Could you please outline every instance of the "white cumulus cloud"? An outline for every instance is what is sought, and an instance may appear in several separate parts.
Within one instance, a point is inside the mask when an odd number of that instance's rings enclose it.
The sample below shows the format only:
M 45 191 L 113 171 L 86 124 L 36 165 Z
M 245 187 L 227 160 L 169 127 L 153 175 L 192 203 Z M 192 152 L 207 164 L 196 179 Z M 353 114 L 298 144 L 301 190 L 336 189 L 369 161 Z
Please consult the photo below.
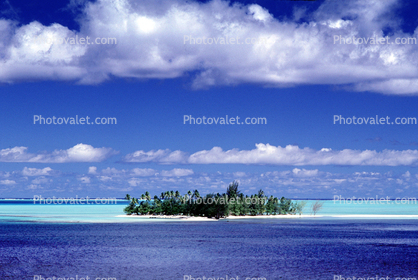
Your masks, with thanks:
M 161 175 L 165 177 L 180 177 L 192 175 L 194 173 L 193 170 L 189 169 L 182 169 L 177 168 L 168 171 L 166 170 L 161 171 Z
M 159 79 L 180 77 L 194 73 L 192 84 L 194 88 L 245 83 L 252 83 L 280 87 L 309 84 L 343 85 L 355 90 L 407 95 L 418 94 L 418 51 L 415 44 L 396 44 L 394 39 L 406 37 L 417 38 L 418 30 L 405 34 L 399 24 L 402 20 L 396 16 L 395 5 L 403 5 L 400 0 L 377 1 L 373 0 L 324 1 L 318 9 L 310 14 L 299 11 L 297 18 L 276 19 L 266 8 L 256 4 L 245 5 L 221 0 L 204 2 L 176 0 L 149 1 L 141 0 L 98 0 L 94 2 L 77 2 L 82 11 L 78 18 L 81 31 L 73 31 L 57 23 L 47 26 L 35 21 L 27 24 L 21 24 L 5 19 L 0 19 L 0 82 L 10 83 L 27 80 L 70 80 L 86 84 L 100 83 L 113 77 L 130 78 L 155 78 Z M 60 44 L 55 41 L 64 38 L 74 38 L 75 36 L 105 39 L 114 38 L 117 44 Z M 340 38 L 377 38 L 388 35 L 389 44 L 340 44 Z M 220 38 L 240 38 L 240 44 L 221 44 Z M 256 40 L 256 44 L 246 44 L 246 38 Z M 390 34 L 383 33 L 389 27 L 395 31 Z M 142 154 L 139 158 L 159 156 Z
M 24 167 L 24 169 L 22 171 L 22 175 L 27 176 L 48 176 L 52 175 L 53 171 L 53 169 L 49 167 L 43 168 L 44 169 L 32 168 Z
M 8 180 L 9 179 L 5 180 L 0 180 L 0 184 L 3 185 L 14 185 L 17 183 L 13 180 Z
M 91 181 L 90 177 L 84 176 L 78 179 L 82 182 L 81 183 L 85 184 L 89 184 Z
M 96 174 L 97 172 L 97 167 L 93 166 L 91 166 L 90 168 L 89 166 L 88 173 L 89 174 Z
M 35 153 L 37 154 L 29 153 L 27 151 L 28 147 L 17 147 L 4 149 L 0 150 L 0 162 L 27 162 L 50 163 L 82 162 L 99 162 L 103 161 L 112 156 L 118 153 L 114 150 L 110 148 L 95 148 L 90 145 L 80 143 L 71 148 L 64 150 L 55 150 L 49 153 L 47 152 Z M 30 172 L 30 168 L 25 171 Z
M 136 168 L 132 169 L 132 175 L 137 176 L 146 177 L 155 175 L 157 172 L 156 170 L 148 168 L 143 168 L 145 169 L 139 168 Z
M 184 155 L 177 161 L 169 161 L 175 164 L 242 164 L 265 165 L 289 165 L 293 166 L 316 165 L 333 165 L 352 166 L 356 165 L 375 166 L 414 166 L 418 164 L 418 150 L 384 150 L 379 152 L 374 150 L 354 150 L 350 149 L 338 150 L 333 150 L 329 148 L 323 148 L 319 150 L 312 149 L 307 147 L 303 148 L 293 145 L 288 145 L 284 147 L 267 144 L 259 143 L 254 150 L 245 150 L 233 149 L 225 151 L 220 147 L 215 147 L 210 150 L 205 150 L 199 151 L 188 156 L 186 152 L 175 151 Z M 166 149 L 163 156 L 144 158 L 139 162 L 154 162 L 167 164 L 168 160 L 164 157 L 172 154 Z M 295 169 L 294 173 L 299 174 L 315 175 L 312 172 L 306 173 L 305 170 Z M 126 156 L 127 161 L 133 158 L 134 153 Z
M 123 160 L 124 162 L 139 163 L 147 162 L 151 162 L 168 163 L 166 164 L 184 162 L 187 158 L 187 154 L 183 152 L 179 151 L 175 151 L 171 152 L 170 150 L 166 149 L 164 150 L 160 149 L 158 150 L 153 150 L 146 152 L 142 150 L 137 151 L 131 154 L 126 155 Z

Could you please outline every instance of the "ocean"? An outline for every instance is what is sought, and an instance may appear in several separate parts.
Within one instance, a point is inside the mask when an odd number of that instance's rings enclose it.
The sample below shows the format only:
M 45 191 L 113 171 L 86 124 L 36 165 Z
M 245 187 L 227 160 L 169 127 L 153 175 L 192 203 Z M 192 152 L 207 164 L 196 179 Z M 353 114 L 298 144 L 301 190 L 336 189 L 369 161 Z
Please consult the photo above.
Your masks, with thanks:
M 117 218 L 122 212 L 124 201 L 119 205 L 38 205 L 10 201 L 0 203 L 0 279 L 23 279 L 44 280 L 72 279 L 76 280 L 97 279 L 115 280 L 130 279 L 178 279 L 189 280 L 292 279 L 373 280 L 418 278 L 418 219 L 389 218 L 350 218 L 326 216 L 313 218 L 283 219 L 249 219 L 221 220 L 215 222 Z M 388 215 L 417 214 L 403 205 L 392 211 L 385 210 Z M 319 215 L 330 211 L 332 201 L 327 201 Z M 334 209 L 334 214 L 343 214 L 345 207 L 339 212 Z M 370 214 L 376 213 L 374 209 L 361 213 Z
M 101 223 L 126 222 L 133 223 L 132 219 L 117 217 L 119 215 L 124 215 L 123 208 L 129 203 L 125 200 L 121 199 L 105 201 L 96 205 L 93 200 L 88 204 L 76 200 L 76 204 L 65 203 L 61 201 L 61 204 L 39 204 L 39 202 L 34 203 L 33 199 L 0 199 L 0 222 L 14 221 L 21 222 L 27 221 L 38 222 L 86 222 Z M 336 216 L 350 218 L 375 218 L 387 216 L 403 218 L 418 218 L 418 202 L 410 201 L 403 202 L 391 201 L 381 202 L 376 204 L 371 202 L 366 203 L 362 202 L 341 202 L 330 200 L 322 200 L 323 204 L 322 209 L 316 214 L 322 219 L 328 219 Z M 316 201 L 310 200 L 305 208 L 304 214 L 313 216 L 310 210 L 310 205 Z M 139 219 L 134 219 L 138 222 L 142 222 L 145 220 Z

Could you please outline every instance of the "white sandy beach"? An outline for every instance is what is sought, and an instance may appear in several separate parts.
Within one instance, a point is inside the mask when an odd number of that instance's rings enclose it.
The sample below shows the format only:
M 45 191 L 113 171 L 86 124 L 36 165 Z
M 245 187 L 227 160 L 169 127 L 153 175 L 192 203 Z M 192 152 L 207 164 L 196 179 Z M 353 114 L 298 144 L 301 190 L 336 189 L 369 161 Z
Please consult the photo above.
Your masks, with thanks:
M 273 218 L 286 219 L 291 218 L 289 219 L 296 218 L 361 218 L 359 219 L 366 218 L 377 218 L 392 219 L 390 218 L 397 219 L 417 219 L 418 215 L 391 215 L 369 214 L 357 214 L 349 215 L 351 214 L 343 215 L 331 215 L 333 214 L 325 215 L 311 215 L 305 214 L 307 215 L 301 214 L 303 215 L 274 215 L 252 216 L 230 216 L 225 219 L 235 219 L 262 218 L 260 219 L 267 218 Z
M 171 219 L 189 221 L 216 221 L 216 219 L 214 218 L 199 217 L 183 216 L 175 215 L 177 216 L 159 215 L 118 215 L 115 217 L 122 218 L 120 217 L 125 218 L 144 219 L 158 219 L 156 220 L 165 219 Z
M 266 215 L 260 216 L 228 216 L 227 218 L 223 218 L 220 220 L 228 220 L 251 219 L 291 219 L 304 218 L 302 219 L 311 218 L 338 218 L 361 219 L 418 219 L 418 215 L 389 215 L 369 214 L 361 215 L 363 214 L 348 215 L 314 215 L 304 214 L 302 215 Z M 183 216 L 151 215 L 119 215 L 115 217 L 122 218 L 147 219 L 171 219 L 187 221 L 218 221 L 214 218 L 198 217 Z

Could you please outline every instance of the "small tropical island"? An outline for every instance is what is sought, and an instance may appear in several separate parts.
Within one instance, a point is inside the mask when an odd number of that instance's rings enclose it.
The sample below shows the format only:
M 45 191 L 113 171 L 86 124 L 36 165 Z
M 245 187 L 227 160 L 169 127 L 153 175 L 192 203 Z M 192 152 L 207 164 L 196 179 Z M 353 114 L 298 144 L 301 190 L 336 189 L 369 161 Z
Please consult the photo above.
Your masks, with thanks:
M 237 181 L 233 181 L 227 188 L 226 192 L 222 194 L 208 194 L 202 197 L 198 190 L 190 191 L 183 195 L 178 191 L 170 191 L 162 192 L 159 196 L 155 195 L 152 199 L 148 191 L 139 198 L 131 197 L 128 193 L 125 198 L 130 201 L 129 205 L 124 208 L 124 212 L 128 215 L 149 215 L 157 217 L 162 216 L 201 217 L 216 219 L 225 218 L 229 216 L 251 216 L 290 215 L 302 214 L 303 210 L 306 205 L 306 201 L 296 202 L 284 197 L 279 198 L 272 196 L 266 196 L 264 192 L 260 189 L 257 194 L 249 196 L 242 193 L 238 190 L 239 184 Z

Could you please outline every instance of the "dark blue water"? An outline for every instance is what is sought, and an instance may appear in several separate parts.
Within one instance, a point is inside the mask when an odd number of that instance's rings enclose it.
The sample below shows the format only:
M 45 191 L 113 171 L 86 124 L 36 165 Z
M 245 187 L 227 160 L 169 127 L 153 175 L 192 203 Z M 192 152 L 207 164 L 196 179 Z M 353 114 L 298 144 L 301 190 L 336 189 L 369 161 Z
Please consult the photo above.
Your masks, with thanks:
M 388 277 L 418 277 L 418 220 L 299 220 L 259 221 L 255 220 L 208 222 L 172 222 L 121 224 L 86 224 L 4 223 L 0 224 L 0 279 L 36 279 L 35 274 L 44 277 L 85 277 L 107 279 L 113 277 L 118 280 L 127 279 L 187 279 L 183 275 L 190 275 L 195 279 L 204 277 L 237 277 L 242 280 L 247 277 L 271 279 L 334 279 L 334 275 L 341 275 L 345 277 Z

